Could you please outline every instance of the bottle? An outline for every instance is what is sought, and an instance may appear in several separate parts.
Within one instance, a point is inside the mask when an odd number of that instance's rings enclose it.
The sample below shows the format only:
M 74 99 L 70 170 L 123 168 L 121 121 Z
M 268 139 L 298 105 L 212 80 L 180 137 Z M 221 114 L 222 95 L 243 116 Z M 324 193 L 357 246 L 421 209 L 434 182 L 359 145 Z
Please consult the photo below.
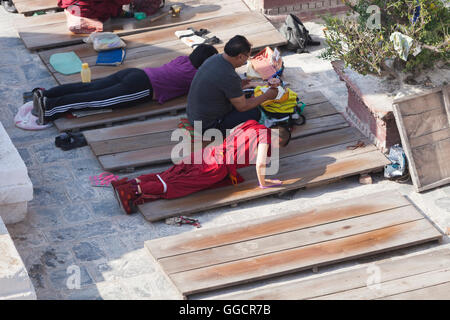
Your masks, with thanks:
M 81 74 L 81 78 L 83 83 L 90 83 L 91 81 L 91 71 L 89 67 L 88 63 L 83 63 L 82 65 L 82 69 L 80 73 Z

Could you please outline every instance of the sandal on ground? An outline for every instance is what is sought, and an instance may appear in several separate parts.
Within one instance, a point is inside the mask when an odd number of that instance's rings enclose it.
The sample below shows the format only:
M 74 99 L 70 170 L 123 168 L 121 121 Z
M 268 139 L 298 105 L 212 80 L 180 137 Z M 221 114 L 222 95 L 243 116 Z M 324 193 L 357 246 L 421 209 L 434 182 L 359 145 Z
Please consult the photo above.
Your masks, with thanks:
M 55 138 L 55 145 L 65 151 L 85 146 L 87 145 L 87 141 L 82 133 L 64 133 Z
M 214 36 L 210 38 L 207 38 L 205 42 L 204 43 L 204 44 L 208 44 L 211 45 L 220 43 L 221 41 L 218 37 Z

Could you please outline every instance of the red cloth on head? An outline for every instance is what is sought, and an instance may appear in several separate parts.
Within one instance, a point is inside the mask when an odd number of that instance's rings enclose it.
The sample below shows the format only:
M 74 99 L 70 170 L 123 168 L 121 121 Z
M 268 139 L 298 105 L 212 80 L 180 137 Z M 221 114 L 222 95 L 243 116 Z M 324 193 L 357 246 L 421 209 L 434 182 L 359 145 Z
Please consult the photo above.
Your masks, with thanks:
M 179 198 L 201 190 L 219 187 L 231 184 L 230 175 L 235 177 L 238 183 L 244 181 L 237 172 L 237 168 L 242 168 L 256 163 L 257 147 L 259 143 L 266 143 L 270 145 L 270 130 L 264 126 L 253 120 L 246 122 L 227 137 L 222 145 L 214 147 L 209 147 L 201 150 L 203 157 L 198 153 L 185 158 L 181 163 L 173 166 L 159 175 L 165 183 L 167 187 L 167 191 L 163 193 L 164 185 L 158 178 L 156 174 L 151 174 L 139 176 L 141 190 L 144 195 L 152 195 L 167 199 Z M 201 164 L 195 164 L 195 158 L 201 159 Z

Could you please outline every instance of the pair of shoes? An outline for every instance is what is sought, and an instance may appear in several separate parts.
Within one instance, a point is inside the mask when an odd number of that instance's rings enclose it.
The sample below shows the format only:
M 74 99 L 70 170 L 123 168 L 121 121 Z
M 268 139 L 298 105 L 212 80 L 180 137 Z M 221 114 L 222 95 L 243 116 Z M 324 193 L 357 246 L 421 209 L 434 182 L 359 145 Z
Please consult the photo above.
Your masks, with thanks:
M 85 146 L 87 145 L 87 141 L 82 133 L 64 133 L 55 138 L 55 145 L 65 151 Z
M 129 214 L 137 212 L 137 208 L 134 201 L 138 198 L 137 191 L 137 185 L 130 183 L 133 181 L 127 181 L 127 178 L 124 178 L 117 181 L 112 182 L 111 184 L 114 190 L 114 194 L 118 202 L 121 209 L 127 214 Z
M 12 1 L 10 0 L 2 0 L 1 3 L 3 7 L 4 7 L 7 12 L 12 13 L 17 13 L 17 10 L 14 5 Z

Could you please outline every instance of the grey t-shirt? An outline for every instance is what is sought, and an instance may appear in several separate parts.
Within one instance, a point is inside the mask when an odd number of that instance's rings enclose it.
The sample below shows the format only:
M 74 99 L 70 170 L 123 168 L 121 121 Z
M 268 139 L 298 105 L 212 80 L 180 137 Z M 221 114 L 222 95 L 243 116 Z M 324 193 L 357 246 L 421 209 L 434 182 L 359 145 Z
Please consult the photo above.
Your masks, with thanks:
M 222 54 L 217 54 L 207 59 L 198 70 L 191 84 L 188 96 L 187 115 L 190 122 L 194 125 L 194 121 L 202 121 L 202 126 L 203 130 L 210 128 L 215 124 L 217 120 L 222 118 L 234 108 L 229 99 L 239 97 L 243 95 L 241 79 L 231 64 L 223 58 Z

